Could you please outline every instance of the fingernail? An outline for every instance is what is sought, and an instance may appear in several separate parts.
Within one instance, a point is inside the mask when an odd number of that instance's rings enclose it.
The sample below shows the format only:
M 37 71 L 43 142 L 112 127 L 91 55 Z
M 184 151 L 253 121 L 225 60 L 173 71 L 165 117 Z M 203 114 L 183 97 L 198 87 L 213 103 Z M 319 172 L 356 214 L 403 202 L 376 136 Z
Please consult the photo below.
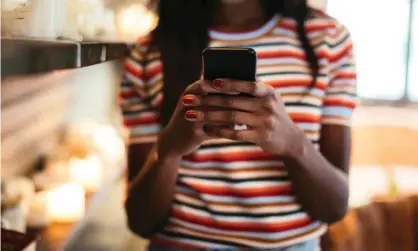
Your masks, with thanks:
M 188 120 L 195 121 L 197 118 L 197 112 L 192 110 L 188 111 L 185 114 L 185 118 Z
M 183 98 L 183 103 L 186 105 L 191 105 L 195 103 L 196 99 L 197 98 L 193 95 L 185 95 Z
M 217 79 L 213 81 L 213 88 L 217 89 L 221 89 L 224 85 L 224 82 L 222 80 L 218 79 Z

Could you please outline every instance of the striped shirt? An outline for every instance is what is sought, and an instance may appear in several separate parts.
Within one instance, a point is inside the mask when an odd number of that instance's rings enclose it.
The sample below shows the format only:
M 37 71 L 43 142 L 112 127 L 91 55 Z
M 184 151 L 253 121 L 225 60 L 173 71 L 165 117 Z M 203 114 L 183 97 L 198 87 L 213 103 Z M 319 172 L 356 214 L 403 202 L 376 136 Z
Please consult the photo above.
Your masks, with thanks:
M 292 183 L 280 157 L 262 151 L 260 147 L 247 143 L 222 139 L 206 141 L 196 152 L 184 157 L 181 163 L 171 215 L 164 228 L 152 238 L 152 243 L 185 249 L 241 247 L 276 248 L 292 245 L 319 237 L 326 231 L 326 225 L 312 218 L 301 208 L 292 192 Z M 256 50 L 258 57 L 257 76 L 260 81 L 272 86 L 280 95 L 291 118 L 316 148 L 319 146 L 321 125 L 328 124 L 350 126 L 351 115 L 355 107 L 356 79 L 352 42 L 347 29 L 332 18 L 316 10 L 306 24 L 306 30 L 319 60 L 320 69 L 316 84 L 311 88 L 311 71 L 297 34 L 295 20 L 276 15 L 259 29 L 250 32 L 229 34 L 210 30 L 210 46 L 232 46 L 249 47 Z M 162 127 L 159 123 L 159 111 L 163 97 L 162 90 L 163 81 L 162 66 L 158 53 L 148 54 L 146 67 L 142 63 L 148 42 L 146 38 L 139 41 L 126 61 L 124 80 L 121 86 L 121 103 L 125 124 L 131 134 L 131 144 L 150 142 L 154 142 Z

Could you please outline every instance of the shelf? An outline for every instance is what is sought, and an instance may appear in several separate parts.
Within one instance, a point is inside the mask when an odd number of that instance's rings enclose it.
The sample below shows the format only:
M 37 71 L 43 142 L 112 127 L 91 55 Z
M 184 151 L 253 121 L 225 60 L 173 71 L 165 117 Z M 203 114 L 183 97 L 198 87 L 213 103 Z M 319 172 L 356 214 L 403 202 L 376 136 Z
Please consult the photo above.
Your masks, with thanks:
M 1 78 L 2 80 L 8 77 L 13 76 L 26 75 L 42 73 L 47 73 L 55 70 L 66 69 L 70 69 L 84 67 L 122 58 L 126 55 L 128 51 L 126 43 L 116 42 L 82 42 L 66 40 L 53 40 L 7 37 L 2 37 L 1 40 Z

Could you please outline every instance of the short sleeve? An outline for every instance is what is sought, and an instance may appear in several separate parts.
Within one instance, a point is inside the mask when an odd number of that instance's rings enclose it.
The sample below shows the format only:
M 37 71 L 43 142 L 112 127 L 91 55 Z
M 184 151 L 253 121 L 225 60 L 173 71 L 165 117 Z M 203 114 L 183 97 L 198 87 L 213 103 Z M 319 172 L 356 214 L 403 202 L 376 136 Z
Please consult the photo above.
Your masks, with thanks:
M 344 26 L 338 25 L 338 27 L 330 32 L 328 39 L 329 47 L 330 49 L 328 54 L 330 71 L 329 76 L 329 82 L 326 89 L 323 104 L 321 124 L 333 124 L 338 125 L 351 126 L 351 121 L 352 115 L 357 103 L 356 91 L 357 79 L 355 60 L 352 40 L 348 31 Z
M 162 99 L 162 68 L 158 53 L 147 53 L 147 40 L 141 40 L 132 47 L 129 57 L 125 58 L 123 79 L 121 83 L 119 94 L 119 98 L 123 119 L 123 123 L 129 132 L 129 144 L 151 143 L 155 142 L 161 129 L 161 125 L 159 122 L 160 110 Z

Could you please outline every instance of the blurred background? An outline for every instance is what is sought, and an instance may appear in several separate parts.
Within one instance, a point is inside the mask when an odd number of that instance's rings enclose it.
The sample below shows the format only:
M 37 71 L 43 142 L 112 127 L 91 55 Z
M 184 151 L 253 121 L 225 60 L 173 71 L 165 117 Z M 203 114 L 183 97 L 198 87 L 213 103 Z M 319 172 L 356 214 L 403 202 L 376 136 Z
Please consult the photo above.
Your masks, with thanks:
M 122 72 L 122 61 L 129 45 L 155 27 L 158 18 L 145 0 L 2 0 L 1 91 L 1 129 L 2 227 L 40 237 L 25 250 L 144 250 L 145 242 L 130 234 L 126 226 L 122 204 L 124 197 L 125 145 L 126 133 L 122 127 L 117 100 L 117 91 Z M 323 240 L 324 250 L 418 251 L 418 0 L 312 0 L 310 4 L 329 13 L 349 28 L 354 40 L 357 59 L 359 106 L 353 117 L 353 148 L 350 181 L 350 211 L 344 220 L 332 226 Z

